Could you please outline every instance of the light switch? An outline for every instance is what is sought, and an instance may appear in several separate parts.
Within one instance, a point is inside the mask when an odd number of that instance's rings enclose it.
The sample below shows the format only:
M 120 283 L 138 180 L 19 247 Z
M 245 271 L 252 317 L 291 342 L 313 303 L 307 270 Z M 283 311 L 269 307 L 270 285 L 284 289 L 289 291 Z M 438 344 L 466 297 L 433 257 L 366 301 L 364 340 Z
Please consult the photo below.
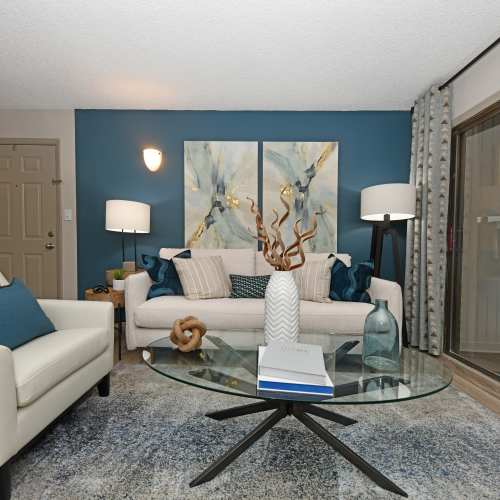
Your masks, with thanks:
M 73 217 L 72 216 L 72 209 L 64 209 L 64 221 L 72 221 Z

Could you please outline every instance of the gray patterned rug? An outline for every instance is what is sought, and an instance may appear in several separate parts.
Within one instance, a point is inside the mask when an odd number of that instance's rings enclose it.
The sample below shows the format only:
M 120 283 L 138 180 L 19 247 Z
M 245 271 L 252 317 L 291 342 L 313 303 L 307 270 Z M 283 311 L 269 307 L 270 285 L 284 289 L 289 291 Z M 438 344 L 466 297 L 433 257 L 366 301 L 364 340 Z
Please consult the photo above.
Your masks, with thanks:
M 212 461 L 263 419 L 263 415 L 255 415 L 219 422 L 205 418 L 203 412 L 243 404 L 245 400 L 206 391 L 170 381 L 143 365 L 121 365 L 114 370 L 111 397 L 102 399 L 95 393 L 61 420 L 36 446 L 19 457 L 13 466 L 13 499 L 208 499 L 244 498 L 291 499 L 391 499 L 402 498 L 378 487 L 294 419 L 285 419 L 211 482 L 192 489 L 187 484 Z M 341 407 L 338 411 L 360 421 L 353 426 L 345 427 L 322 420 L 324 425 L 416 499 L 498 499 L 500 470 L 499 450 L 500 421 L 497 416 L 464 394 L 450 388 L 436 395 L 406 403 Z

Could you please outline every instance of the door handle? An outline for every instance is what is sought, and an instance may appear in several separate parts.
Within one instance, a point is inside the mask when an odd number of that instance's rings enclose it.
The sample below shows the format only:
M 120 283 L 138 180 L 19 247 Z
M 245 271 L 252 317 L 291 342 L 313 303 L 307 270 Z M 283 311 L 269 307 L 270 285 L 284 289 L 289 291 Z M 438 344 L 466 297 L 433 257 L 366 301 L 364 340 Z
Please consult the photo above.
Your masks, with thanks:
M 51 243 L 46 243 L 45 246 L 45 248 L 51 250 L 49 249 L 53 249 L 55 248 L 55 244 Z

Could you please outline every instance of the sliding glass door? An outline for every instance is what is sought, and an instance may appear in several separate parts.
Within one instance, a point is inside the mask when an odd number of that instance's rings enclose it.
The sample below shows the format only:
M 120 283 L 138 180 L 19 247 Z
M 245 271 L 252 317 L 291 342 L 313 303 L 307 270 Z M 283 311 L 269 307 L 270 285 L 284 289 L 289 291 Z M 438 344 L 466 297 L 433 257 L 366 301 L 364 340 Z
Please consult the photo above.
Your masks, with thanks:
M 453 153 L 450 202 L 450 217 L 448 253 L 447 306 L 447 328 L 445 349 L 448 353 L 496 378 L 500 376 L 500 102 L 497 103 L 453 130 Z

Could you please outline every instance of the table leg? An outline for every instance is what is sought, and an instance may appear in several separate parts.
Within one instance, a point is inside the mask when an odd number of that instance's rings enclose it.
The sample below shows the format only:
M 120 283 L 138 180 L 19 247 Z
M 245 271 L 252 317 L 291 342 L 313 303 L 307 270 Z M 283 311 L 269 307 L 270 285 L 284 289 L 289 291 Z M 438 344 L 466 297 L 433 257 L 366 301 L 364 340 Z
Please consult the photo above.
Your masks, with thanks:
M 307 404 L 302 407 L 303 411 L 306 413 L 312 414 L 321 418 L 329 420 L 340 424 L 346 426 L 352 425 L 358 422 L 355 420 L 340 414 L 326 410 L 323 408 L 315 406 L 311 404 Z
M 245 405 L 235 407 L 214 412 L 208 413 L 207 412 L 206 416 L 215 420 L 222 420 L 250 414 L 257 413 L 269 410 L 279 408 L 279 402 L 267 401 L 261 402 Z
M 282 400 L 269 400 L 231 408 L 206 414 L 208 417 L 219 420 L 276 409 L 271 415 L 270 415 L 257 427 L 212 464 L 201 474 L 190 483 L 191 488 L 209 481 L 215 477 L 240 455 L 282 419 L 289 415 L 293 416 L 343 456 L 378 485 L 387 490 L 405 497 L 409 496 L 404 491 L 332 434 L 308 414 L 312 414 L 347 426 L 357 422 L 353 419 L 304 402 L 297 402 Z
M 213 463 L 201 474 L 190 483 L 191 487 L 197 486 L 203 483 L 210 481 L 222 471 L 268 431 L 287 415 L 285 407 L 281 406 L 263 421 L 252 431 L 217 460 Z
M 345 458 L 364 473 L 378 485 L 387 490 L 398 494 L 404 497 L 408 497 L 407 493 L 390 480 L 347 446 L 334 436 L 327 430 L 308 415 L 299 406 L 294 407 L 293 414 L 296 418 L 324 441 L 341 454 Z

